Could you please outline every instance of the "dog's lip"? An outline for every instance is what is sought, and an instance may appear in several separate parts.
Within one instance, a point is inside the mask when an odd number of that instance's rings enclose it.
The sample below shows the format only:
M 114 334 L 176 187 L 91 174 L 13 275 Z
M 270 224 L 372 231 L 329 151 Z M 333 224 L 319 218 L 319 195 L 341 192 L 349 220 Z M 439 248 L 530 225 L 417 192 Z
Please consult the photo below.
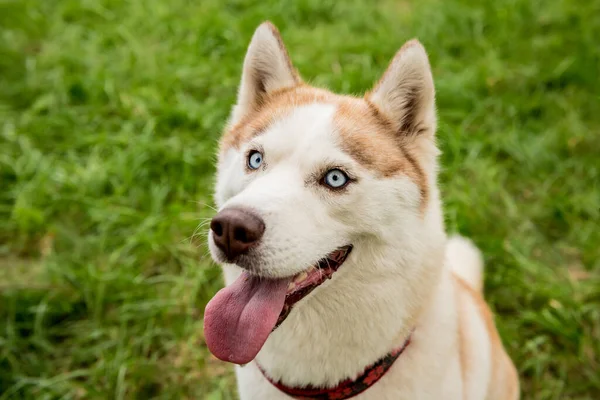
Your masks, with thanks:
M 338 248 L 321 259 L 316 263 L 305 270 L 293 276 L 293 278 L 288 288 L 288 295 L 302 288 L 305 282 L 310 281 L 311 275 L 318 275 L 323 276 L 327 279 L 330 279 L 333 274 L 341 266 L 352 249 L 352 245 L 349 245 Z
M 289 284 L 283 309 L 274 328 L 274 331 L 286 319 L 295 304 L 301 300 L 328 279 L 331 279 L 333 275 L 345 261 L 353 248 L 351 244 L 336 249 L 307 269 L 295 275 Z

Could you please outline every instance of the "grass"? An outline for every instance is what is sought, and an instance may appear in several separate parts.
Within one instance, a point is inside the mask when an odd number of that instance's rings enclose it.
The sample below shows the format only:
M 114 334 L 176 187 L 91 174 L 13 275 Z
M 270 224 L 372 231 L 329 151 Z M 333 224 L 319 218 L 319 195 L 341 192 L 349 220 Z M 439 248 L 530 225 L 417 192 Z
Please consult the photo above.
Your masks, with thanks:
M 201 336 L 203 306 L 221 284 L 219 271 L 208 259 L 202 236 L 193 235 L 202 219 L 212 216 L 211 192 L 215 144 L 234 98 L 244 52 L 254 28 L 266 18 L 279 25 L 297 67 L 310 82 L 346 93 L 361 93 L 369 88 L 404 41 L 417 36 L 429 50 L 437 86 L 443 168 L 441 179 L 449 231 L 459 231 L 473 238 L 485 253 L 487 265 L 486 287 L 503 339 L 519 369 L 525 399 L 600 399 L 600 250 L 600 80 L 600 2 L 569 0 L 506 0 L 473 2 L 465 0 L 381 1 L 304 0 L 288 3 L 275 1 L 165 0 L 130 1 L 108 0 L 3 0 L 0 9 L 0 399 L 135 399 L 235 399 L 235 384 L 230 369 L 209 358 Z

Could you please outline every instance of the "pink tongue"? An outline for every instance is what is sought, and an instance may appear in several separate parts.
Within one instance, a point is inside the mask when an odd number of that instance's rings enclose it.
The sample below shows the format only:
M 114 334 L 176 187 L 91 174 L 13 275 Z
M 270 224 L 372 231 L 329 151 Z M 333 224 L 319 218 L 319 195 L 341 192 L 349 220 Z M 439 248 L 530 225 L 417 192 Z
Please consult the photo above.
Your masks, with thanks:
M 284 306 L 287 288 L 291 278 L 281 279 L 276 280 L 272 279 L 259 278 L 244 272 L 235 282 L 219 291 L 206 307 L 204 317 L 204 335 L 209 349 L 219 359 L 239 364 L 245 364 L 253 360 L 264 344 L 273 329 Z

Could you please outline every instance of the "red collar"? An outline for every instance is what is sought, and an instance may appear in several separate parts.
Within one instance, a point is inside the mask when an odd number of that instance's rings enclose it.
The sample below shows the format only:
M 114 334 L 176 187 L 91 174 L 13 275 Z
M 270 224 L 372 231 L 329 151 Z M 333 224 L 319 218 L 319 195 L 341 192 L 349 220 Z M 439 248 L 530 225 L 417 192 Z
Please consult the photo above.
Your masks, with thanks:
M 268 381 L 281 391 L 295 399 L 302 400 L 344 400 L 355 396 L 363 392 L 369 388 L 382 378 L 411 342 L 412 332 L 402 346 L 394 350 L 373 364 L 369 366 L 354 380 L 350 379 L 340 382 L 337 386 L 330 388 L 322 389 L 309 386 L 301 388 L 295 387 L 290 387 L 278 382 L 273 381 L 257 363 L 259 369 Z

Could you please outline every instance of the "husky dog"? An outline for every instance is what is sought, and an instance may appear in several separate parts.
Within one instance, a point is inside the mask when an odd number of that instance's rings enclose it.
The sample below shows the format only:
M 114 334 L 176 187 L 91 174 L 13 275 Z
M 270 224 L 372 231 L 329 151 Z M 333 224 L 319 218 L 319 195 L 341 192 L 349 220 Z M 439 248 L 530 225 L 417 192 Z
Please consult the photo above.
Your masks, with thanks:
M 520 398 L 517 372 L 502 345 L 491 314 L 482 297 L 482 258 L 477 248 L 468 239 L 446 236 L 437 181 L 436 117 L 434 84 L 427 54 L 418 40 L 409 41 L 398 51 L 380 80 L 363 98 L 340 95 L 304 84 L 292 64 L 276 26 L 266 21 L 256 29 L 246 55 L 237 100 L 220 143 L 215 198 L 219 211 L 211 222 L 208 241 L 212 257 L 223 266 L 227 286 L 214 296 L 205 311 L 204 329 L 207 346 L 218 359 L 235 363 L 239 393 L 242 400 L 327 399 L 423 399 L 510 400 Z

